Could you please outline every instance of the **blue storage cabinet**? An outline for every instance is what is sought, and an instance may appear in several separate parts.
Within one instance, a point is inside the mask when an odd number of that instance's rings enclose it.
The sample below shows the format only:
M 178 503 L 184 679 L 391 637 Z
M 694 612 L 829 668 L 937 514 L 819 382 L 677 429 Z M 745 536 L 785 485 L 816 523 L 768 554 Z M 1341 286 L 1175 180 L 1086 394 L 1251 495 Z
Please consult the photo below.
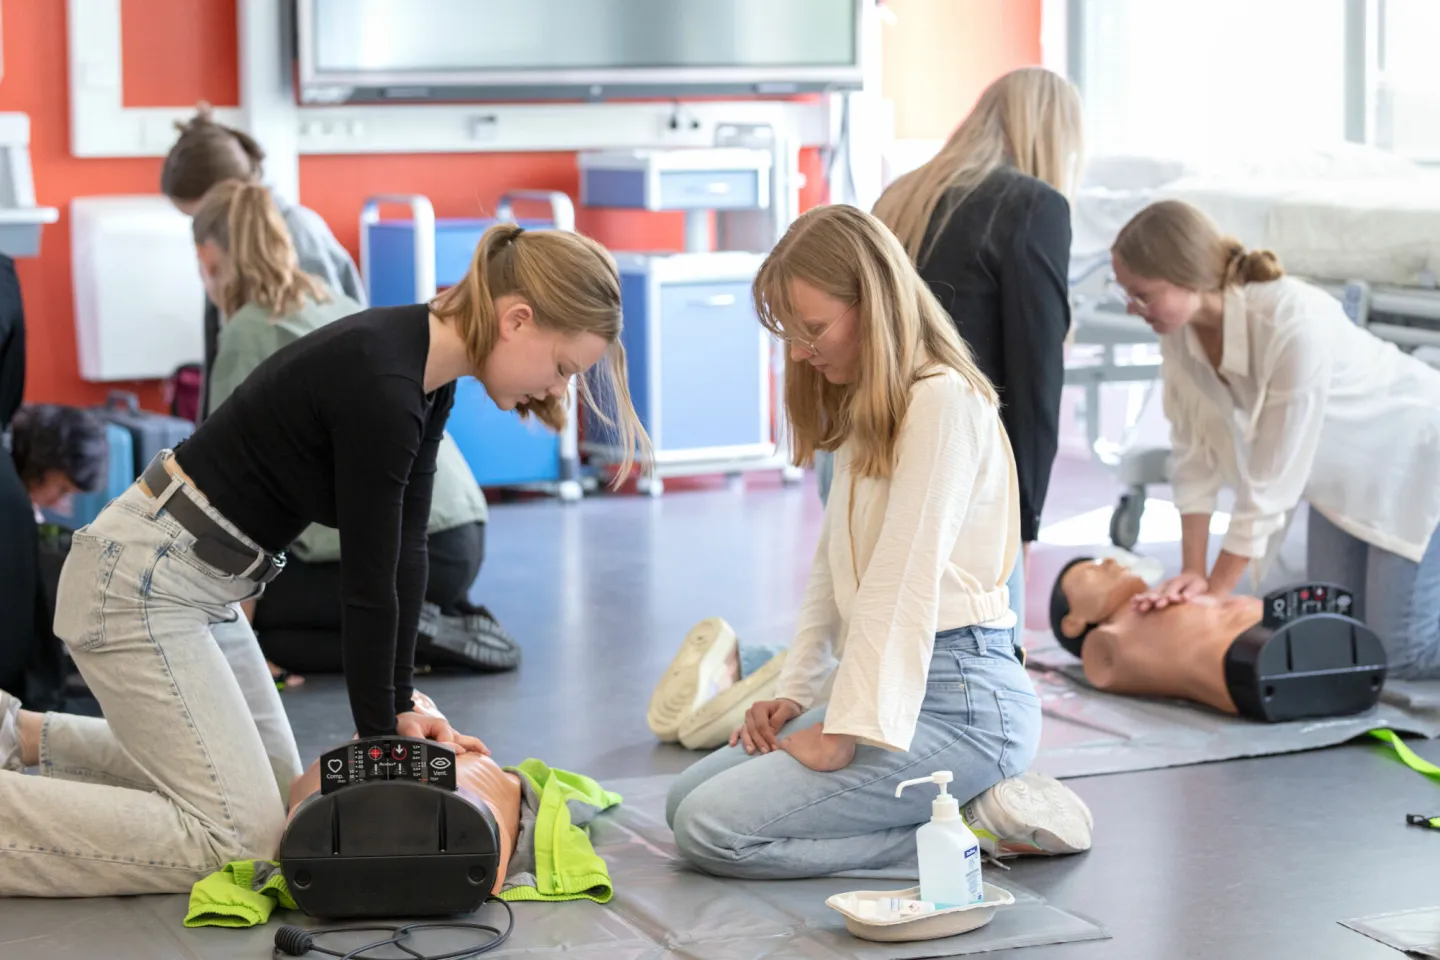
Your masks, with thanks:
M 772 380 L 774 341 L 756 319 L 750 286 L 763 258 L 757 254 L 726 252 L 720 253 L 659 255 L 615 254 L 621 275 L 623 332 L 629 387 L 638 415 L 653 443 L 657 476 L 733 471 L 737 464 L 772 459 L 777 451 L 772 423 Z M 585 452 L 604 461 L 617 462 L 622 454 L 605 425 L 594 418 L 587 419 Z M 646 485 L 656 494 L 664 487 Z
M 637 411 L 654 445 L 655 471 L 640 482 L 642 491 L 658 496 L 665 476 L 781 469 L 787 480 L 799 478 L 790 468 L 774 404 L 783 401 L 783 357 L 779 344 L 760 324 L 754 310 L 751 286 L 765 255 L 734 250 L 711 251 L 711 218 L 750 216 L 772 206 L 773 172 L 772 151 L 745 147 L 664 150 L 592 151 L 579 154 L 581 202 L 588 206 L 660 211 L 674 210 L 686 213 L 686 252 L 674 254 L 615 254 L 621 274 L 628 381 Z M 587 419 L 585 450 L 595 462 L 615 462 L 622 454 L 605 426 Z
M 439 290 L 459 282 L 468 269 L 483 232 L 498 222 L 513 220 L 528 229 L 574 229 L 573 206 L 564 194 L 520 192 L 503 197 L 496 218 L 436 220 L 426 197 L 383 195 L 368 200 L 361 217 L 362 271 L 373 306 L 401 305 L 428 301 Z M 447 427 L 479 484 L 488 487 L 539 487 L 553 490 L 566 502 L 581 498 L 577 427 L 572 416 L 566 430 L 558 434 L 536 421 L 524 421 L 516 413 L 499 410 L 478 380 L 467 376 L 458 381 L 454 404 Z M 537 200 L 550 204 L 551 217 L 519 220 L 513 216 L 513 200 Z M 398 203 L 410 206 L 410 219 L 380 220 L 380 203 Z M 570 396 L 572 414 L 576 408 L 573 382 Z

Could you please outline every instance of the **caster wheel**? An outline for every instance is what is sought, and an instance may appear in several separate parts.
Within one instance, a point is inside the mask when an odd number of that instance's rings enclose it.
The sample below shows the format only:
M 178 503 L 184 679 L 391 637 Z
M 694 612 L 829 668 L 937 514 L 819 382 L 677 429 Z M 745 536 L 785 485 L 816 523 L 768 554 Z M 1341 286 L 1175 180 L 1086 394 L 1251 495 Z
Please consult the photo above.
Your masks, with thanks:
M 787 466 L 782 469 L 781 474 L 782 482 L 786 485 L 791 486 L 800 484 L 803 480 L 804 476 L 804 469 L 792 466 Z
M 1131 493 L 1122 495 L 1112 515 L 1110 525 L 1110 537 L 1112 544 L 1126 550 L 1132 550 L 1138 541 L 1141 522 L 1145 505 L 1144 500 Z
M 663 495 L 664 489 L 664 484 L 663 479 L 656 477 L 642 477 L 637 480 L 637 491 L 653 498 L 657 498 Z
M 560 500 L 565 503 L 572 503 L 580 501 L 583 497 L 584 492 L 582 486 L 578 481 L 572 480 L 561 481 L 558 487 L 558 495 Z

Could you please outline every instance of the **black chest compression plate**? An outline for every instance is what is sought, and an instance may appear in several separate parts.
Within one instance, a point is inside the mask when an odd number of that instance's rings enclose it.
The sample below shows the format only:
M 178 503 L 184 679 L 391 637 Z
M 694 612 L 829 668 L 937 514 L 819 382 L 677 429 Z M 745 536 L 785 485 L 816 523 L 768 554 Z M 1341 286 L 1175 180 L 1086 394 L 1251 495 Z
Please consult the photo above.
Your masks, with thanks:
M 312 916 L 330 918 L 432 917 L 471 913 L 482 905 L 494 887 L 500 856 L 499 830 L 489 807 L 457 790 L 455 752 L 435 742 L 396 736 L 356 740 L 327 752 L 320 760 L 321 790 L 299 804 L 281 841 L 280 860 L 290 892 L 301 909 Z
M 1262 622 L 1246 630 L 1232 643 L 1226 655 L 1224 667 L 1228 689 L 1241 715 L 1258 721 L 1271 722 L 1352 715 L 1372 708 L 1378 701 L 1389 664 L 1378 636 L 1354 616 L 1353 593 L 1331 583 L 1304 583 L 1272 592 L 1265 597 Z

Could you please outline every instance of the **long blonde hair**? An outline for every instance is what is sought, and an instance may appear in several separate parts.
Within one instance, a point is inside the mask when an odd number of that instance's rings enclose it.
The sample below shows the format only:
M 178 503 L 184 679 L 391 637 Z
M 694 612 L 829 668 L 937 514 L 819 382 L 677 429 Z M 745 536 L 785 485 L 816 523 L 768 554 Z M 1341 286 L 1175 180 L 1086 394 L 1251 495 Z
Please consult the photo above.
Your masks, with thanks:
M 274 320 L 297 311 L 306 301 L 327 302 L 332 298 L 322 281 L 303 272 L 286 226 L 266 187 L 258 182 L 229 179 L 216 184 L 204 194 L 192 220 L 192 236 L 197 245 L 212 241 L 227 256 L 216 306 L 228 316 L 248 304 L 257 304 L 267 309 Z
M 500 223 L 485 230 L 464 278 L 431 301 L 432 313 L 454 327 L 464 341 L 471 365 L 478 373 L 499 338 L 499 321 L 494 302 L 507 295 L 516 295 L 532 308 L 537 326 L 566 335 L 593 333 L 607 342 L 606 362 L 579 376 L 579 389 L 588 410 L 611 430 L 624 458 L 613 484 L 617 487 L 627 476 L 637 456 L 648 460 L 651 443 L 634 409 L 627 383 L 625 351 L 620 339 L 622 324 L 619 275 L 615 260 L 601 244 L 578 233 L 553 230 L 528 231 L 513 223 Z M 542 401 L 527 401 L 516 407 L 522 417 L 532 416 L 558 432 L 567 421 L 567 402 L 548 396 Z M 615 414 L 613 419 L 606 414 L 601 398 L 607 399 Z M 591 384 L 591 373 L 603 366 L 599 383 Z
M 942 212 L 935 237 L 966 197 L 998 169 L 1007 166 L 1043 181 L 1069 198 L 1083 149 L 1082 103 L 1074 84 L 1049 69 L 1028 66 L 1005 74 L 990 84 L 971 111 L 932 160 L 890 184 L 876 203 L 874 213 L 897 235 L 911 259 L 922 266 L 929 253 L 924 240 L 938 208 Z
M 1213 220 L 1201 210 L 1183 201 L 1165 200 L 1146 206 L 1121 229 L 1112 247 L 1112 258 L 1140 277 L 1165 281 L 1183 288 L 1203 292 L 1217 291 L 1232 286 L 1276 280 L 1285 274 L 1277 255 L 1268 250 L 1248 251 L 1243 243 L 1224 234 Z
M 777 337 L 800 331 L 800 320 L 791 297 L 791 283 L 799 279 L 838 301 L 855 305 L 860 357 L 856 381 L 843 385 L 830 384 L 812 365 L 787 354 L 785 379 L 786 411 L 793 441 L 796 466 L 809 464 L 816 449 L 835 450 L 848 439 L 854 441 L 853 471 L 863 477 L 888 477 L 894 468 L 896 440 L 907 411 L 911 386 L 943 366 L 953 369 L 990 403 L 999 403 L 993 386 L 975 364 L 948 314 L 931 292 L 892 233 L 877 218 L 849 205 L 817 207 L 798 218 L 765 260 L 753 285 L 755 307 L 763 325 Z

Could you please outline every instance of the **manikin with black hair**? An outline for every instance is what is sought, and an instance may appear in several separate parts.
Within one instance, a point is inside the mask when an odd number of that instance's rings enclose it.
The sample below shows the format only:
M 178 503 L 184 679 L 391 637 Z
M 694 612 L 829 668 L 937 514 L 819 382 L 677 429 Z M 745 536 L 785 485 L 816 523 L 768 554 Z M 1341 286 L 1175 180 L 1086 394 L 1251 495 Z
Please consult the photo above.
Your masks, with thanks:
M 1222 712 L 1267 721 L 1350 714 L 1373 705 L 1386 669 L 1384 653 L 1373 633 L 1350 617 L 1295 615 L 1284 620 L 1292 626 L 1283 630 L 1265 619 L 1265 601 L 1255 596 L 1203 594 L 1148 611 L 1140 603 L 1152 588 L 1136 571 L 1143 560 L 1127 555 L 1120 559 L 1080 557 L 1067 564 L 1054 581 L 1050 607 L 1051 630 L 1062 647 L 1082 660 L 1086 680 L 1098 689 L 1117 694 L 1190 700 Z

